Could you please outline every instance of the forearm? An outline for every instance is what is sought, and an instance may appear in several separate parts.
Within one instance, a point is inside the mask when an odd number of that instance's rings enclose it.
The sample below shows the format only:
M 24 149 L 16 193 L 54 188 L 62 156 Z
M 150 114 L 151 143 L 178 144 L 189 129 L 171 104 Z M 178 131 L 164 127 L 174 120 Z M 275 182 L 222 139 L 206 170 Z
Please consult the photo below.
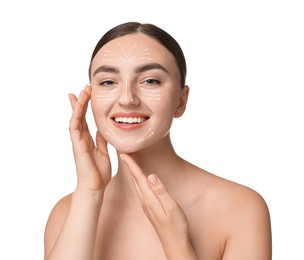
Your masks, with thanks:
M 53 249 L 47 259 L 48 260 L 92 260 L 93 258 L 95 241 L 97 230 L 99 216 L 103 198 L 103 192 L 84 191 L 76 190 L 73 194 L 70 209 L 61 231 L 53 248 Z

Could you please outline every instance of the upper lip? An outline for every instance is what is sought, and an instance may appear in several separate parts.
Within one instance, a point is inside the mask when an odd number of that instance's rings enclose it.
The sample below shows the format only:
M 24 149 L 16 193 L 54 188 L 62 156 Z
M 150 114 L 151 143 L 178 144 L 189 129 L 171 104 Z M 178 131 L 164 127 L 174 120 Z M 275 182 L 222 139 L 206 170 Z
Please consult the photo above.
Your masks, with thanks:
M 135 112 L 127 113 L 123 112 L 119 112 L 114 114 L 110 117 L 113 119 L 114 118 L 121 117 L 132 118 L 136 117 L 143 118 L 149 118 L 149 115 L 141 113 Z

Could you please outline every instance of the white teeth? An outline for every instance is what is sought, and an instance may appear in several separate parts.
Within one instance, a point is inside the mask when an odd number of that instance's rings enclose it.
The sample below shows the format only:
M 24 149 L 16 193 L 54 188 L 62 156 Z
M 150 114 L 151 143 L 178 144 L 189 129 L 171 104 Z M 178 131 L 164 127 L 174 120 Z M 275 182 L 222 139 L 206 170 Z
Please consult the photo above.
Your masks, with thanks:
M 140 117 L 129 117 L 131 118 L 123 117 L 115 117 L 114 120 L 115 122 L 120 123 L 127 123 L 131 124 L 136 123 L 141 123 L 145 121 L 145 119 Z

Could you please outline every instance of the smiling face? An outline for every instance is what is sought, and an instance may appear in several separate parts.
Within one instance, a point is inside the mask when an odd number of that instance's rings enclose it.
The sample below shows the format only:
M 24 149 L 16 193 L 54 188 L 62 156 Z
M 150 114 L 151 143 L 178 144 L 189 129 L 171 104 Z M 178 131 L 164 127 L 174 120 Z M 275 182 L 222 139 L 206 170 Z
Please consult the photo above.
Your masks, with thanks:
M 168 50 L 155 40 L 145 34 L 139 33 L 122 36 L 109 42 L 100 49 L 92 61 L 91 68 L 91 84 L 92 90 L 91 101 L 94 118 L 99 132 L 103 135 L 105 139 L 115 147 L 118 151 L 126 153 L 135 152 L 162 140 L 169 132 L 174 117 L 178 117 L 182 115 L 186 105 L 188 93 L 188 87 L 180 88 L 180 74 L 173 55 Z

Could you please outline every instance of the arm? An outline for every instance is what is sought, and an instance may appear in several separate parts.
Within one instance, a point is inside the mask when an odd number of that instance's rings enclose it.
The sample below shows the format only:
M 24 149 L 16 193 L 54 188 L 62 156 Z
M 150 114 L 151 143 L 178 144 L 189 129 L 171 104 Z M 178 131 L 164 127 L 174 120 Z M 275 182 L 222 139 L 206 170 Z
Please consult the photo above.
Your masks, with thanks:
M 99 214 L 102 201 L 102 194 L 98 194 L 81 191 L 76 190 L 70 197 L 64 199 L 57 204 L 49 218 L 46 229 L 45 236 L 45 259 L 49 260 L 54 259 L 58 260 L 61 259 L 93 259 L 94 247 Z
M 234 205 L 234 213 L 229 214 L 225 220 L 226 222 L 227 230 L 229 230 L 229 234 L 223 255 L 223 260 L 233 260 L 237 259 L 256 260 L 256 259 L 263 260 L 272 260 L 272 249 L 271 226 L 269 211 L 264 199 L 256 192 L 250 189 L 245 188 L 240 191 L 237 198 L 233 198 L 236 203 Z
M 122 160 L 127 164 L 131 172 L 133 181 L 137 192 L 142 204 L 144 211 L 157 233 L 163 248 L 165 254 L 168 260 L 198 260 L 191 245 L 188 232 L 188 222 L 184 213 L 180 207 L 167 191 L 163 184 L 156 175 L 152 174 L 147 177 L 144 175 L 139 167 L 130 156 L 123 154 L 125 155 L 121 155 Z
M 98 132 L 96 138 L 96 147 L 89 132 L 85 117 L 86 112 L 91 93 L 91 89 L 88 85 L 81 93 L 78 99 L 72 94 L 69 97 L 73 111 L 69 127 L 76 166 L 77 178 L 77 186 L 73 194 L 65 198 L 55 206 L 50 216 L 46 227 L 45 238 L 45 259 L 52 260 L 58 260 L 62 259 L 67 260 L 89 260 L 93 259 L 95 241 L 99 216 L 103 198 L 104 189 L 109 182 L 111 177 L 111 167 L 106 142 Z

